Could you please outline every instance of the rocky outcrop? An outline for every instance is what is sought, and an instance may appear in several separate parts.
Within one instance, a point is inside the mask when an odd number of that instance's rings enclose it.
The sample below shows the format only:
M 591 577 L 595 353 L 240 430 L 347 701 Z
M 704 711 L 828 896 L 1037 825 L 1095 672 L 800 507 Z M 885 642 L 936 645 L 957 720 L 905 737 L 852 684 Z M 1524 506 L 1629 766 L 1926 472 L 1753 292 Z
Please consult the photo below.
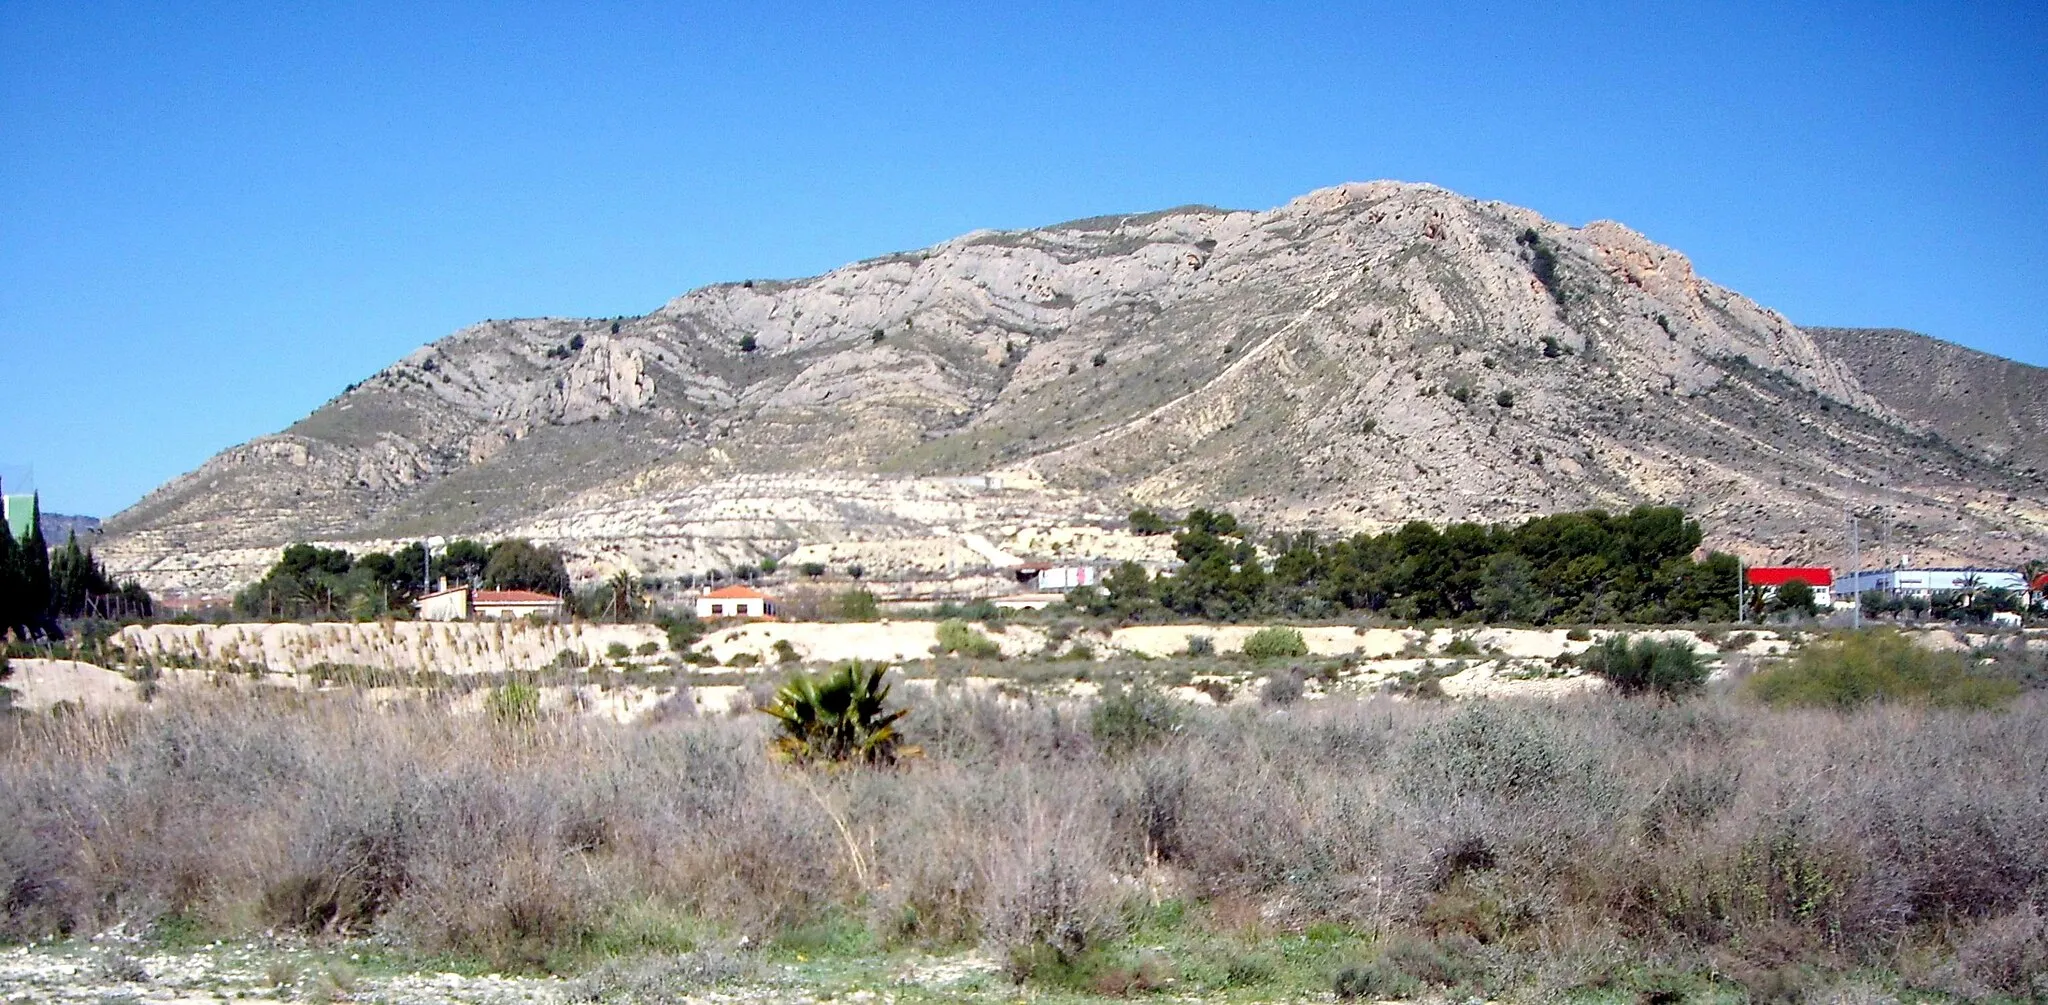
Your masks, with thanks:
M 1264 525 L 1345 532 L 1421 520 L 1504 520 L 1569 508 L 1666 501 L 1699 513 L 1716 543 L 1760 560 L 1831 561 L 1844 505 L 1888 509 L 1920 555 L 2003 563 L 2048 545 L 2042 474 L 1990 439 L 1951 438 L 1893 392 L 1875 393 L 1872 371 L 1768 309 L 1699 277 L 1686 259 L 1615 222 L 1570 228 L 1514 206 L 1470 200 L 1431 186 L 1378 182 L 1321 190 L 1264 213 L 1195 207 L 1016 231 L 979 231 L 931 248 L 869 259 L 808 280 L 727 283 L 692 291 L 639 318 L 486 321 L 417 351 L 278 434 L 226 451 L 109 522 L 105 555 L 149 584 L 218 591 L 247 576 L 247 565 L 205 558 L 266 552 L 292 540 L 369 541 L 432 534 L 527 534 L 567 544 L 590 575 L 618 567 L 671 575 L 814 547 L 888 543 L 907 573 L 957 567 L 963 534 L 1030 558 L 1029 540 L 1089 540 L 1104 551 L 1141 546 L 1112 528 L 1125 507 L 1224 505 Z

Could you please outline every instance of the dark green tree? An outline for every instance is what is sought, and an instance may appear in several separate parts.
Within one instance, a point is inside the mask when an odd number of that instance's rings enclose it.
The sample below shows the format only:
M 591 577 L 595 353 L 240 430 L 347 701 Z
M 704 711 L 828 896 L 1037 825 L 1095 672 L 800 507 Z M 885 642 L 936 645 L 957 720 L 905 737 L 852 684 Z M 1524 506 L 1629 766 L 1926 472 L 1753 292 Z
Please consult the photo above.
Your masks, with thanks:
M 560 596 L 569 593 L 570 581 L 563 556 L 554 548 L 537 546 L 527 539 L 516 538 L 498 542 L 491 547 L 482 578 L 484 586 L 495 589 L 526 589 Z
M 458 539 L 449 543 L 441 554 L 436 556 L 433 565 L 436 585 L 440 577 L 445 577 L 452 585 L 477 585 L 483 581 L 485 569 L 490 559 L 490 549 L 477 541 L 466 539 Z
M 41 533 L 39 497 L 32 497 L 30 518 L 21 537 L 15 538 L 7 524 L 0 523 L 0 537 L 6 540 L 0 547 L 0 633 L 10 632 L 22 639 L 44 637 L 52 635 L 55 625 L 50 613 L 52 605 L 49 554 Z
M 1126 617 L 1135 617 L 1153 604 L 1151 576 L 1137 562 L 1125 561 L 1110 571 L 1103 579 L 1102 588 L 1114 613 Z
M 1813 617 L 1818 611 L 1814 588 L 1802 579 L 1794 578 L 1777 587 L 1771 599 L 1771 606 L 1774 611 L 1798 616 Z
M 27 586 L 17 543 L 4 519 L 0 519 L 0 637 L 12 632 L 21 637 L 26 637 Z
M 1128 517 L 1128 524 L 1133 533 L 1143 536 L 1153 536 L 1168 533 L 1173 527 L 1155 511 L 1147 508 L 1139 508 L 1131 511 Z
M 1534 568 L 1527 558 L 1510 552 L 1494 554 L 1488 558 L 1482 570 L 1480 588 L 1474 595 L 1480 612 L 1489 621 L 1537 622 L 1543 619 L 1545 608 L 1534 587 Z
M 94 555 L 80 546 L 74 533 L 68 534 L 65 544 L 50 557 L 50 614 L 57 619 L 79 618 L 94 610 L 104 598 L 117 596 L 121 590 L 107 575 Z

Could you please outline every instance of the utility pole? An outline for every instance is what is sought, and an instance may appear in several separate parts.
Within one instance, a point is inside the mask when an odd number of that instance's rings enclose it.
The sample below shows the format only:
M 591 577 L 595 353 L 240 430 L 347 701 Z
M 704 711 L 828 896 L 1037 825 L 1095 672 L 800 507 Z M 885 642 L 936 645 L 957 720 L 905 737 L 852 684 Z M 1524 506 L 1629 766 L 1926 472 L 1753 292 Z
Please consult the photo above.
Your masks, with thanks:
M 1748 623 L 1746 576 L 1746 565 L 1738 561 L 1738 579 L 1737 583 L 1738 603 L 1737 623 Z
M 1852 591 L 1854 595 L 1854 603 L 1852 607 L 1852 628 L 1861 629 L 1860 528 L 1858 517 L 1851 513 L 1849 518 L 1852 583 L 1859 588 Z

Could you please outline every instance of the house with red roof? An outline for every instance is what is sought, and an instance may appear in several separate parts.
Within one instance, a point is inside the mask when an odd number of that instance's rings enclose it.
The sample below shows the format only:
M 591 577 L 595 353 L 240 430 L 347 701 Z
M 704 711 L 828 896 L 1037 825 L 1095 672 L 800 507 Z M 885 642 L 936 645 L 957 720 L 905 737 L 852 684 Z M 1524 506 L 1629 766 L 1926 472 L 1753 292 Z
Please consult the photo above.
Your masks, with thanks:
M 454 621 L 477 619 L 510 620 L 536 615 L 552 618 L 566 616 L 567 606 L 563 598 L 550 594 L 526 590 L 485 590 L 466 585 L 449 587 L 444 579 L 441 589 L 421 596 L 416 604 L 421 620 Z
M 773 615 L 773 601 L 768 595 L 750 586 L 736 584 L 712 590 L 701 595 L 696 600 L 696 615 L 701 620 L 718 620 L 734 618 L 767 618 Z

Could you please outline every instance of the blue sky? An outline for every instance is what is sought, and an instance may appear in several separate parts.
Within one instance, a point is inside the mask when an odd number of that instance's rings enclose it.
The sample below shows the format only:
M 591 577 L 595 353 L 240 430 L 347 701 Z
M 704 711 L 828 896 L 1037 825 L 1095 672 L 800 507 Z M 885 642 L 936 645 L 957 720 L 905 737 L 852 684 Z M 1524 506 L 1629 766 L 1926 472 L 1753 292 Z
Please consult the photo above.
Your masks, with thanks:
M 9 0 L 0 6 L 0 368 L 0 465 L 32 465 L 49 509 L 107 516 L 223 447 L 280 428 L 415 347 L 484 317 L 640 314 L 701 283 L 755 276 L 797 276 L 966 232 L 1193 203 L 1260 209 L 1340 181 L 1398 177 L 1528 206 L 1568 223 L 1615 218 L 1691 255 L 1702 273 L 1808 324 L 1899 325 L 2042 365 L 2048 352 L 2048 8 L 2041 5 L 1358 5 L 576 4 L 96 5 Z

